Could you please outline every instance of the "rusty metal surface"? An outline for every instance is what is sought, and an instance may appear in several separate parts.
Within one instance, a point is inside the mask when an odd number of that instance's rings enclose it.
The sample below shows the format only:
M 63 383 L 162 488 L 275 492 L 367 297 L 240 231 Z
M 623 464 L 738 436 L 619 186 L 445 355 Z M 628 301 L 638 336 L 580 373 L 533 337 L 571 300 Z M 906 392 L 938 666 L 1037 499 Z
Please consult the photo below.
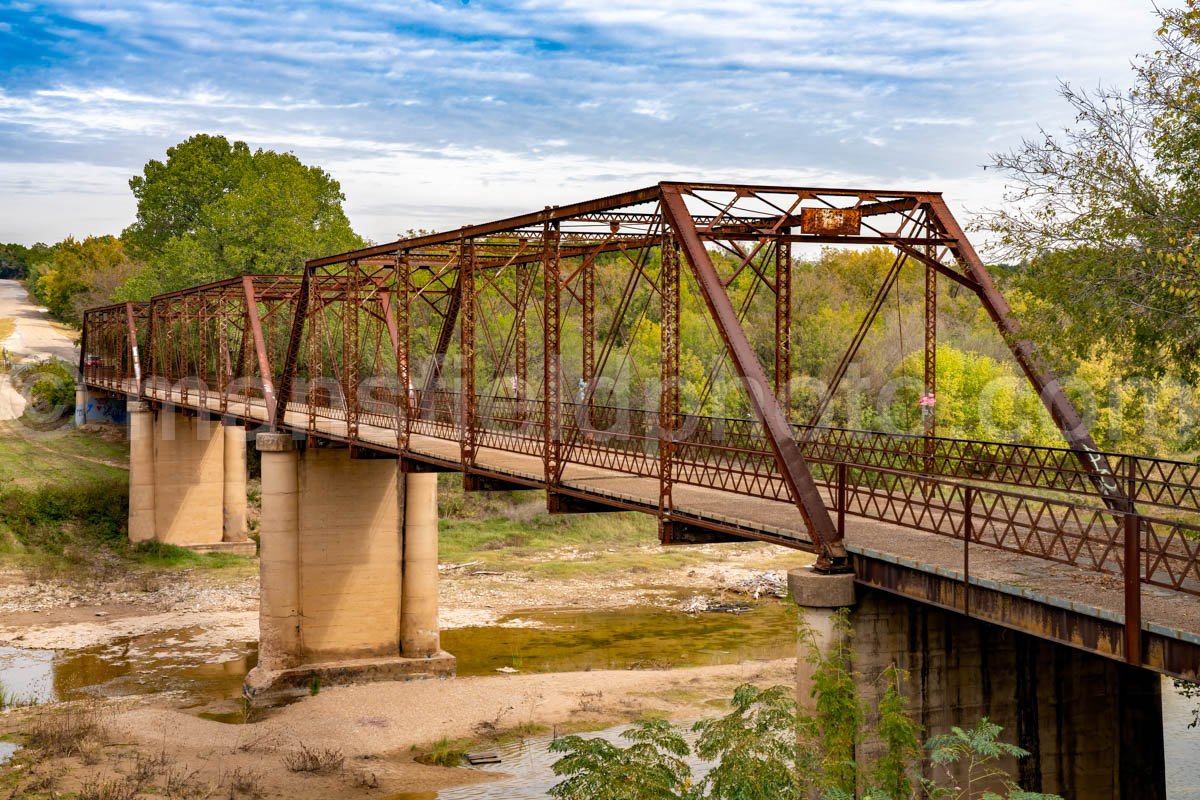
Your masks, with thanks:
M 857 236 L 861 228 L 861 212 L 855 208 L 848 209 L 834 208 L 818 208 L 809 207 L 801 209 L 800 222 L 801 231 L 806 234 L 830 236 Z
M 969 577 L 973 551 L 1007 552 L 1125 580 L 1128 617 L 1122 657 L 1149 663 L 1164 650 L 1135 633 L 1145 586 L 1200 596 L 1200 530 L 1186 515 L 1200 510 L 1200 466 L 1097 450 L 1073 407 L 1041 364 L 958 224 L 937 193 L 663 182 L 652 187 L 435 234 L 423 235 L 311 261 L 302 275 L 248 276 L 85 312 L 81 369 L 87 385 L 190 410 L 220 413 L 399 456 L 410 468 L 461 470 L 474 488 L 505 485 L 544 487 L 552 510 L 628 508 L 658 515 L 667 539 L 691 528 L 770 541 L 816 552 L 827 569 L 849 564 L 842 541 L 848 518 L 874 520 L 960 543 L 962 572 Z M 936 437 L 936 410 L 918 437 L 820 426 L 820 413 L 805 425 L 791 419 L 792 247 L 797 243 L 889 246 L 897 255 L 836 368 L 820 407 L 827 405 L 906 263 L 925 269 L 925 391 L 936 398 L 937 288 L 939 276 L 971 289 L 990 315 L 1066 437 L 1067 447 L 1049 448 Z M 693 519 L 676 500 L 682 491 L 703 490 L 792 508 L 797 533 L 758 523 Z M 679 386 L 682 318 L 696 314 L 714 337 L 705 385 L 685 400 Z M 567 486 L 563 473 L 582 468 L 653 482 L 652 496 L 634 503 Z M 700 413 L 722 369 L 737 374 L 753 416 L 735 419 Z M 652 376 L 634 374 L 628 348 L 647 317 L 654 321 L 661 359 Z M 760 354 L 749 343 L 746 314 L 758 289 L 773 307 L 774 329 Z M 536 471 L 508 475 L 480 461 L 483 452 L 516 454 L 539 465 Z M 414 439 L 445 442 L 452 449 L 436 456 L 410 449 Z M 653 378 L 653 395 L 620 395 L 622 384 L 645 385 Z M 965 605 L 986 602 L 973 591 L 962 597 Z

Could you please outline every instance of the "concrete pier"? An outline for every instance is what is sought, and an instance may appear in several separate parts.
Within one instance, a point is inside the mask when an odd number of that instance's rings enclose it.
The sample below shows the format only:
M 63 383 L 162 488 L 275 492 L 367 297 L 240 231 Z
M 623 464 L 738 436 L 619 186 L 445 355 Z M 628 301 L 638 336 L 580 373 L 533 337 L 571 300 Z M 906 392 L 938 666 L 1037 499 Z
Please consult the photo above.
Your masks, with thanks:
M 400 629 L 401 649 L 405 656 L 416 658 L 429 658 L 440 651 L 438 619 L 438 540 L 437 475 L 433 473 L 410 473 L 405 476 L 403 574 L 403 597 Z
M 256 444 L 261 456 L 260 585 L 259 645 L 257 670 L 271 673 L 297 666 L 300 662 L 299 541 L 298 472 L 296 447 L 291 434 L 263 433 L 256 436 Z
M 247 540 L 247 473 L 246 450 L 246 428 L 230 419 L 222 422 L 223 444 L 223 519 L 222 542 L 243 542 Z
M 127 402 L 130 443 L 130 502 L 128 524 L 130 542 L 155 541 L 205 552 L 218 551 L 253 557 L 256 545 L 247 538 L 245 428 L 235 424 L 221 424 L 204 416 L 181 414 L 165 408 L 156 410 L 140 401 Z
M 222 541 L 223 473 L 223 440 L 216 422 L 200 417 L 173 413 L 164 410 L 157 413 L 155 423 L 155 539 L 163 543 L 183 546 L 216 544 Z
M 867 728 L 872 728 L 872 714 L 885 690 L 878 676 L 893 663 L 908 674 L 905 690 L 914 719 L 923 728 L 923 738 L 947 732 L 952 725 L 968 726 L 985 717 L 1004 727 L 1003 739 L 1032 753 L 1027 759 L 1002 761 L 1001 767 L 1017 778 L 1024 789 L 1090 800 L 1161 800 L 1165 798 L 1160 678 L 1150 671 L 1131 668 L 1122 663 L 878 591 L 860 590 L 850 613 L 853 636 L 850 655 L 860 695 L 869 710 Z M 799 569 L 789 575 L 793 595 L 811 622 L 830 612 L 819 604 L 823 595 L 811 592 L 813 579 Z M 855 755 L 859 763 L 874 763 L 880 743 L 868 736 Z M 812 692 L 801 668 L 797 678 L 800 695 Z
M 404 476 L 396 458 L 353 457 L 350 448 L 336 446 L 308 447 L 299 452 L 288 434 L 259 434 L 256 445 L 262 454 L 260 665 L 247 677 L 246 692 L 252 699 L 303 690 L 317 685 L 449 676 L 454 673 L 454 657 L 440 650 L 437 619 L 437 530 L 436 475 Z
M 128 534 L 131 542 L 135 543 L 154 539 L 156 529 L 155 508 L 154 415 L 147 402 L 129 400 L 127 404 L 127 412 L 129 420 L 130 461 Z

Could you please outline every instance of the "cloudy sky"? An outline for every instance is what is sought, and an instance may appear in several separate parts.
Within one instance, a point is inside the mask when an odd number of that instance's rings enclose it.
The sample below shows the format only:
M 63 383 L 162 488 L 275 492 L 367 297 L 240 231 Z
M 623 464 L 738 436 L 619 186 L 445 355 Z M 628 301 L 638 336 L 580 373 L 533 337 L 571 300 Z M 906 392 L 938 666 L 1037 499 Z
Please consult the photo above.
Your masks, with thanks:
M 0 241 L 55 241 L 65 236 L 119 232 L 134 216 L 127 178 L 195 131 L 218 133 L 323 166 L 341 182 L 354 228 L 375 241 L 391 240 L 406 228 L 448 228 L 672 178 L 942 190 L 959 212 L 999 203 L 1004 183 L 981 168 L 989 152 L 1010 148 L 1038 128 L 1071 122 L 1055 92 L 1059 79 L 1086 86 L 1128 83 L 1130 59 L 1154 46 L 1151 0 L 511 0 L 175 2 L 171 0 L 87 0 L 35 3 L 0 2 Z

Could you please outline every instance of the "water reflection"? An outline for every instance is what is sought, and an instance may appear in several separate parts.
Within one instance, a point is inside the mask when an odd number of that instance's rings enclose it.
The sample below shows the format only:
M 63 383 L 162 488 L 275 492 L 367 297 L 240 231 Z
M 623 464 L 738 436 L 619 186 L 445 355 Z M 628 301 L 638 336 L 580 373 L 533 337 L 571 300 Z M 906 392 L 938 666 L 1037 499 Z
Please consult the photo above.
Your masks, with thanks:
M 551 766 L 562 754 L 550 753 L 551 736 L 547 735 L 501 744 L 492 748 L 501 758 L 502 764 L 482 767 L 464 767 L 464 769 L 506 773 L 498 780 L 455 787 L 433 792 L 402 793 L 389 796 L 384 800 L 543 800 L 552 786 L 562 779 L 554 774 Z M 620 735 L 632 726 L 622 725 L 582 735 L 587 738 L 601 738 L 621 746 L 627 746 L 631 743 Z M 691 768 L 694 782 L 702 779 L 708 772 L 711 764 L 692 755 L 685 759 Z M 689 743 L 694 745 L 697 735 L 690 730 L 690 723 L 679 723 L 678 728 Z
M 30 650 L 0 646 L 0 682 L 7 696 L 18 702 L 47 702 L 76 699 L 86 696 L 115 696 L 175 692 L 192 701 L 225 700 L 239 697 L 244 677 L 257 661 L 257 642 L 243 642 L 216 646 L 204 641 L 201 628 L 187 628 L 118 640 L 111 643 L 76 651 Z
M 740 663 L 748 660 L 785 658 L 795 654 L 795 604 L 769 601 L 740 614 L 715 613 L 692 616 L 668 609 L 639 608 L 593 611 L 569 609 L 520 612 L 501 619 L 499 626 L 452 629 L 442 631 L 442 646 L 456 657 L 459 676 L 494 674 L 497 669 L 515 669 L 521 672 L 559 672 L 604 669 L 659 668 Z M 527 627 L 507 627 L 514 623 Z

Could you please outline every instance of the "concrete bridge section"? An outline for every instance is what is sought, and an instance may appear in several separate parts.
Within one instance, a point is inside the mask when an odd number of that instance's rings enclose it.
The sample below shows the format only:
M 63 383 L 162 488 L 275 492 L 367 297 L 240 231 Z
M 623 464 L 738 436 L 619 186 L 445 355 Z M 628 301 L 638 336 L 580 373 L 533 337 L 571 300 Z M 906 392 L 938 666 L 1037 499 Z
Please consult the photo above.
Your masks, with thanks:
M 263 458 L 263 664 L 249 683 L 253 692 L 349 677 L 445 675 L 453 666 L 436 642 L 436 472 L 460 472 L 467 490 L 544 490 L 551 513 L 641 512 L 655 516 L 663 545 L 753 538 L 813 553 L 822 574 L 857 586 L 864 675 L 893 658 L 922 678 L 913 698 L 931 734 L 984 710 L 1013 725 L 1037 757 L 1021 766 L 1028 785 L 1090 797 L 1161 798 L 1161 727 L 1138 704 L 1154 707 L 1157 675 L 1200 678 L 1200 466 L 1097 449 L 1082 419 L 1040 360 L 939 194 L 919 192 L 663 183 L 654 187 L 310 261 L 303 275 L 247 276 L 86 312 L 81 367 L 85 389 L 129 398 L 134 460 L 130 534 L 205 546 L 225 539 L 226 485 L 237 483 L 237 464 L 218 474 L 232 450 L 211 420 L 253 431 Z M 936 357 L 939 279 L 977 298 L 1065 437 L 1057 449 L 937 436 Z M 794 420 L 791 318 L 793 247 L 831 245 L 891 247 L 897 256 L 810 419 Z M 923 431 L 911 436 L 829 426 L 822 417 L 905 265 L 925 273 Z M 652 310 L 660 357 L 651 396 L 620 395 L 635 333 Z M 709 353 L 689 339 L 689 357 L 711 368 L 704 381 L 681 386 L 683 320 L 714 335 Z M 735 413 L 719 416 L 705 403 L 720 369 L 734 376 Z M 746 322 L 758 288 L 774 328 L 767 337 Z M 1101 727 L 1098 715 L 1115 722 L 1118 735 L 1073 740 Z M 598 259 L 609 259 L 609 287 L 597 279 Z M 1125 766 L 1087 783 L 1105 761 Z M 1067 753 L 1087 751 L 1092 762 L 1065 763 Z
M 848 576 L 819 575 L 806 568 L 789 572 L 790 590 L 802 613 L 797 666 L 798 701 L 811 706 L 814 668 L 807 658 L 813 644 L 827 652 L 840 640 L 832 615 L 844 609 L 852 626 L 851 663 L 870 726 L 886 688 L 884 674 L 893 663 L 904 671 L 910 710 L 925 733 L 939 733 L 985 718 L 1004 727 L 1006 738 L 1032 754 L 1021 761 L 1007 756 L 998 765 L 1026 790 L 1058 794 L 1069 800 L 1099 798 L 1166 800 L 1160 678 L 1152 672 L 883 591 L 858 585 Z M 878 737 L 869 737 L 858 748 L 855 756 L 869 764 L 883 752 Z M 968 777 L 962 769 L 955 771 L 961 782 Z

